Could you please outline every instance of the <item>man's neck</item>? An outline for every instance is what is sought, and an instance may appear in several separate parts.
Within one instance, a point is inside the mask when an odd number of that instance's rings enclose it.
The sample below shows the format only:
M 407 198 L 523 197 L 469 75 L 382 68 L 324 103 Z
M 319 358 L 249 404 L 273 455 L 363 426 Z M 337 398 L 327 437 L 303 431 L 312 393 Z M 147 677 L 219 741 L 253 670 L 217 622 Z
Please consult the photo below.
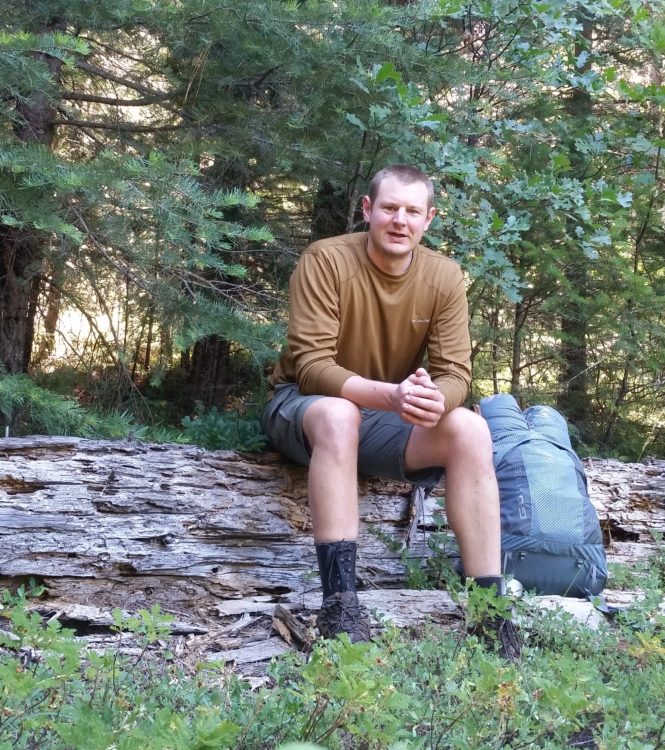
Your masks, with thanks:
M 372 247 L 370 239 L 366 248 L 367 257 L 374 266 L 387 275 L 396 276 L 400 276 L 406 273 L 412 262 L 414 251 L 410 251 L 408 255 L 398 256 L 393 258 L 377 251 Z

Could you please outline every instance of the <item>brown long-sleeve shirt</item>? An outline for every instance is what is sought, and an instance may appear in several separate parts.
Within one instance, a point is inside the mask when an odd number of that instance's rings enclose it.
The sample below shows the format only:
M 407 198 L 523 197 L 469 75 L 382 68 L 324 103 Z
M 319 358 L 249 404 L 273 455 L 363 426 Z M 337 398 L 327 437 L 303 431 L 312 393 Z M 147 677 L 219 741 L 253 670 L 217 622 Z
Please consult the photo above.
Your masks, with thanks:
M 468 310 L 465 287 L 461 269 L 455 262 L 419 245 L 415 248 L 412 261 L 406 273 L 398 277 L 387 275 L 374 266 L 367 257 L 367 233 L 357 233 L 316 241 L 305 250 L 291 278 L 288 346 L 272 373 L 272 385 L 295 381 L 301 393 L 339 396 L 343 383 L 354 374 L 374 380 L 398 384 L 421 366 L 425 352 L 428 357 L 428 372 L 444 396 L 447 411 L 464 403 L 471 379 Z

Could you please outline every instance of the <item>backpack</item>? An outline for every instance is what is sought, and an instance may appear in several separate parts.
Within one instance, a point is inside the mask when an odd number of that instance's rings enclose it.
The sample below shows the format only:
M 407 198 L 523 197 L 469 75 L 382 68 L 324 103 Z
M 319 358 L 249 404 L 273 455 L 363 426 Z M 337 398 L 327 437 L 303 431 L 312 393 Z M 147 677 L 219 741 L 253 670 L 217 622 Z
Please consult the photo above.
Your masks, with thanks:
M 502 572 L 517 579 L 526 590 L 534 590 L 539 594 L 553 594 L 583 598 L 599 594 L 604 588 L 607 578 L 607 566 L 600 525 L 595 509 L 589 499 L 586 476 L 582 465 L 571 444 L 565 419 L 553 408 L 541 405 L 531 407 L 522 412 L 514 398 L 506 393 L 481 399 L 480 412 L 488 423 L 492 437 L 494 466 L 499 488 L 501 517 Z

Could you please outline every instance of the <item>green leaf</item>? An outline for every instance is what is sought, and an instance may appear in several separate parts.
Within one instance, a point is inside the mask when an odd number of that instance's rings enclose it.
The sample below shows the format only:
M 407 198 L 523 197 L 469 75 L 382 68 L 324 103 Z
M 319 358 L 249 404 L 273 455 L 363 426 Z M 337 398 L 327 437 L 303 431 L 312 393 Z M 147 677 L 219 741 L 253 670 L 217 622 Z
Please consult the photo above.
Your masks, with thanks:
M 391 61 L 380 66 L 375 75 L 376 82 L 381 82 L 387 80 L 392 80 L 398 82 L 402 82 L 403 78 L 401 73 L 397 70 Z
M 557 153 L 552 156 L 551 160 L 553 167 L 558 171 L 566 171 L 570 169 L 571 164 L 570 159 L 568 154 L 564 153 Z
M 346 113 L 345 118 L 351 123 L 365 132 L 366 128 L 362 121 L 354 114 L 350 113 Z
M 630 192 L 618 192 L 616 199 L 619 204 L 623 207 L 629 207 L 633 202 L 633 194 Z

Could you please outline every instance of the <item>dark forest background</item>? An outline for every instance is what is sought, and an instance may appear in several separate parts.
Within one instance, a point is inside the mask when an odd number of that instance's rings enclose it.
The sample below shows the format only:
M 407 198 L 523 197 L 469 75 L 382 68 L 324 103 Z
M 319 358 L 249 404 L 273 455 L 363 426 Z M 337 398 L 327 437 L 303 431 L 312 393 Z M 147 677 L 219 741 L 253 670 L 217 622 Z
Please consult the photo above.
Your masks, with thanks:
M 471 401 L 500 390 L 512 392 L 523 404 L 552 403 L 568 417 L 578 450 L 635 459 L 665 455 L 665 193 L 663 189 L 665 1 L 478 0 L 317 2 L 179 0 L 5 0 L 0 25 L 0 417 L 7 435 L 38 431 L 199 441 L 213 447 L 261 448 L 255 417 L 265 395 L 265 373 L 283 345 L 288 277 L 302 249 L 315 238 L 362 228 L 358 206 L 372 172 L 391 162 L 412 162 L 435 179 L 439 212 L 426 242 L 459 262 L 466 272 L 472 316 L 474 385 Z

